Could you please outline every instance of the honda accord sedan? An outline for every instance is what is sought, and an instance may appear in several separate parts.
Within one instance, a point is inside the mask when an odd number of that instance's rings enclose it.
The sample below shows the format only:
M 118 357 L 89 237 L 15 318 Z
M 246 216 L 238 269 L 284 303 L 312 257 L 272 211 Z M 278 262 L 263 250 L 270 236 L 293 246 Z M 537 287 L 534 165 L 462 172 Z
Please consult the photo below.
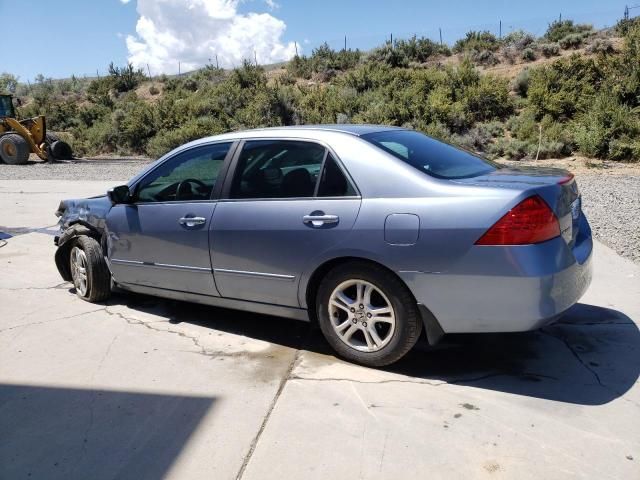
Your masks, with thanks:
M 368 125 L 325 125 L 251 130 L 215 136 L 188 143 L 162 157 L 124 185 L 114 187 L 104 196 L 63 201 L 58 208 L 61 230 L 55 260 L 62 278 L 73 283 L 78 297 L 91 302 L 105 301 L 114 289 L 315 322 L 340 357 L 365 365 L 382 366 L 397 361 L 412 348 L 423 332 L 431 345 L 447 333 L 532 331 L 553 321 L 580 299 L 591 280 L 592 231 L 581 209 L 581 199 L 574 176 L 564 170 L 506 168 L 412 130 Z

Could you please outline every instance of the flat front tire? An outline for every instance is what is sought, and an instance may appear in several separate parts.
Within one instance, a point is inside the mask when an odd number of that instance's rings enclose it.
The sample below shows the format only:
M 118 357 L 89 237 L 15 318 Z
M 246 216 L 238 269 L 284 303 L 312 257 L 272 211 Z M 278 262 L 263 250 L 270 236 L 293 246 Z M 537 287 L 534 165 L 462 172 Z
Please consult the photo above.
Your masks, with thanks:
M 405 285 L 396 277 L 381 267 L 365 262 L 351 262 L 334 268 L 326 275 L 319 286 L 316 309 L 321 330 L 329 343 L 340 356 L 350 361 L 368 366 L 377 367 L 388 365 L 402 358 L 415 344 L 422 330 L 422 324 L 415 300 Z
M 70 251 L 70 255 L 69 260 L 72 279 L 77 296 L 82 299 L 89 302 L 100 302 L 108 299 L 111 293 L 111 276 L 100 246 L 96 240 L 87 236 L 81 236 L 76 239 L 74 244 Z

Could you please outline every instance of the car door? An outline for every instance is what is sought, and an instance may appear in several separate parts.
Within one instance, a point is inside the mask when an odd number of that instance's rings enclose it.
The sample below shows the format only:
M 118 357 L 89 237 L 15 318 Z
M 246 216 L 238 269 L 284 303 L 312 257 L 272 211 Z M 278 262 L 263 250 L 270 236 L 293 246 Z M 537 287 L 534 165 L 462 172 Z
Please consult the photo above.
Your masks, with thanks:
M 216 204 L 215 198 L 219 192 L 232 145 L 231 141 L 195 147 L 179 153 L 159 165 L 139 180 L 132 188 L 133 203 L 114 205 L 107 218 L 108 242 L 107 252 L 111 270 L 117 282 L 208 295 L 218 296 L 212 273 L 208 230 Z
M 222 197 L 214 213 L 210 231 L 215 281 L 221 296 L 299 308 L 298 287 L 302 273 L 311 266 L 312 260 L 324 251 L 341 242 L 353 227 L 360 207 L 360 196 L 333 154 L 324 146 L 316 142 L 295 140 L 247 140 L 240 146 L 233 163 L 233 175 L 227 175 Z

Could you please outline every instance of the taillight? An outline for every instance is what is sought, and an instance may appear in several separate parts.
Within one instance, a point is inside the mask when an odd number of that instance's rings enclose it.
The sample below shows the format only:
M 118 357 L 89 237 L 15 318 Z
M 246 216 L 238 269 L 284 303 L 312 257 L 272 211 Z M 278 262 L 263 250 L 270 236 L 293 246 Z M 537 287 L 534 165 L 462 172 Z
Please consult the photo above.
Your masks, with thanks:
M 542 198 L 536 195 L 524 200 L 512 209 L 499 220 L 477 241 L 475 245 L 519 245 L 540 243 L 556 237 L 560 235 L 560 229 L 558 219 L 552 210 Z

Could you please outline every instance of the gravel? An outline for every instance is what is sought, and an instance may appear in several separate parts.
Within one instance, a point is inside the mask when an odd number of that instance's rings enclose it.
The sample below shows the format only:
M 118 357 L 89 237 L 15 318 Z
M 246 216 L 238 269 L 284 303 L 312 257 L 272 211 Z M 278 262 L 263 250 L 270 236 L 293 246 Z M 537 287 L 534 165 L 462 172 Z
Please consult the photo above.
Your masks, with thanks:
M 613 249 L 620 255 L 640 264 L 640 174 L 630 175 L 583 174 L 576 175 L 579 188 L 582 194 L 583 209 L 591 225 L 594 236 L 599 240 Z
M 583 199 L 583 208 L 589 220 L 595 237 L 613 249 L 622 256 L 640 264 L 640 169 L 634 168 L 623 174 L 614 174 L 610 172 L 591 169 L 575 169 L 576 177 Z M 129 179 L 150 163 L 150 159 L 135 159 L 107 159 L 79 160 L 63 163 L 52 163 L 32 162 L 25 166 L 0 165 L 0 180 L 40 180 L 104 180 L 123 181 Z
M 151 162 L 147 159 L 89 159 L 50 163 L 33 161 L 26 165 L 12 165 L 0 164 L 0 180 L 102 180 L 125 181 L 137 174 L 142 168 Z

